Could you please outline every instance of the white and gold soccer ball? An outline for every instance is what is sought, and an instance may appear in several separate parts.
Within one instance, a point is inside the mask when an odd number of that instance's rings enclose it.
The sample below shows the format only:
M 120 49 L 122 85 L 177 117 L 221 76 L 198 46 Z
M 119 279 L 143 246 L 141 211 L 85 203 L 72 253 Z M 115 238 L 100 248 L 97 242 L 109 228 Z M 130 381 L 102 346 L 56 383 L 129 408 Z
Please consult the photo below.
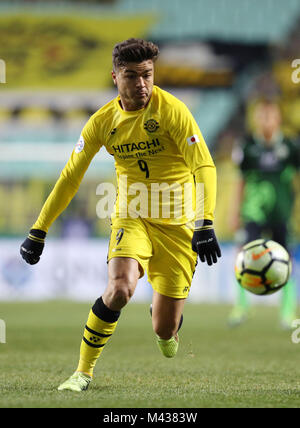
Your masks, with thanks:
M 289 254 L 283 246 L 273 240 L 261 239 L 250 242 L 243 246 L 236 259 L 235 270 L 236 279 L 243 288 L 257 295 L 266 295 L 271 294 L 279 290 L 288 282 L 291 272 L 292 266 Z

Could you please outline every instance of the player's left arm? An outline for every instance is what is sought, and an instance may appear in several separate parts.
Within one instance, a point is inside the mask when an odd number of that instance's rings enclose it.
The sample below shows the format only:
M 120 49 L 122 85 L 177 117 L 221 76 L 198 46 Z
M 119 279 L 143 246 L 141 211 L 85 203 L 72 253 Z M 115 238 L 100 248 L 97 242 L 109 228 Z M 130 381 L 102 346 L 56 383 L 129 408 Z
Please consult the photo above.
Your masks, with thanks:
M 195 120 L 190 112 L 184 104 L 180 104 L 174 115 L 176 125 L 174 133 L 174 137 L 183 156 L 185 161 L 195 178 L 196 185 L 203 186 L 203 192 L 201 192 L 200 201 L 197 193 L 196 198 L 195 228 L 192 243 L 193 250 L 198 253 L 201 261 L 206 262 L 210 265 L 217 262 L 217 258 L 221 256 L 221 251 L 213 228 L 214 214 L 216 202 L 217 181 L 216 168 L 210 153 L 200 130 Z

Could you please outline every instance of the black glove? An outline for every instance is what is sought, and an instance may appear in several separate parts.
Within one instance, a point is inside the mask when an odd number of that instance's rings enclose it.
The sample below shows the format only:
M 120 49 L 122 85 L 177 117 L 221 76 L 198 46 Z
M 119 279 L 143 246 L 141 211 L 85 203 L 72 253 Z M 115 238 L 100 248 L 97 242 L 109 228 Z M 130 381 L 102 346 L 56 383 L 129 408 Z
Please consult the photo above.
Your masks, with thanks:
M 38 263 L 44 247 L 44 241 L 46 236 L 46 232 L 38 229 L 31 229 L 28 236 L 25 240 L 21 245 L 20 249 L 20 253 L 23 259 L 28 263 L 32 265 Z
M 212 265 L 213 263 L 217 263 L 217 257 L 221 257 L 221 251 L 216 237 L 212 226 L 212 222 L 208 220 L 204 220 L 204 225 L 200 228 L 195 229 L 194 234 L 192 240 L 192 248 L 199 256 L 202 263 L 206 261 L 208 265 Z

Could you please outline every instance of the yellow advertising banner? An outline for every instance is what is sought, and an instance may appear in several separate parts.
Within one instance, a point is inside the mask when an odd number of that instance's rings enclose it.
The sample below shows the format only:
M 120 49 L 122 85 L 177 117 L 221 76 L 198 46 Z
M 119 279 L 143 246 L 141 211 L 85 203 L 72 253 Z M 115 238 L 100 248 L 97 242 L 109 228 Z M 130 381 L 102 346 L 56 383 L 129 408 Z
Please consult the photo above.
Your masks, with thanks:
M 1 90 L 16 88 L 36 89 L 40 88 L 55 89 L 100 89 L 110 85 L 111 58 L 112 50 L 115 44 L 123 40 L 133 37 L 145 37 L 154 21 L 154 16 L 149 15 L 125 16 L 104 16 L 100 16 L 58 15 L 14 14 L 0 17 L 0 58 L 6 62 L 6 84 L 1 86 Z

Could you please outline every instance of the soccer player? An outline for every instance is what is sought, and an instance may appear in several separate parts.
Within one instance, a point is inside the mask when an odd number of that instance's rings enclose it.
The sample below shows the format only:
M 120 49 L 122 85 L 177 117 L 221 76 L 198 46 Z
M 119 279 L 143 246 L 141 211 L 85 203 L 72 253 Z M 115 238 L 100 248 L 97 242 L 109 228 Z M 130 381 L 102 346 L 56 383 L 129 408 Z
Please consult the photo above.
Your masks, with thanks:
M 234 214 L 236 226 L 242 221 L 245 232 L 245 243 L 265 236 L 270 238 L 287 248 L 288 244 L 288 230 L 292 212 L 294 196 L 294 181 L 300 166 L 300 153 L 299 144 L 284 136 L 281 130 L 281 113 L 278 105 L 275 101 L 261 100 L 254 106 L 253 116 L 255 132 L 247 136 L 236 156 L 241 172 L 241 179 L 239 185 L 239 194 L 236 206 L 239 211 Z M 280 313 L 281 323 L 284 328 L 290 328 L 292 320 L 296 318 L 297 297 L 294 280 L 290 280 L 288 284 L 282 289 L 281 309 Z M 236 326 L 247 320 L 250 313 L 250 306 L 246 290 L 238 286 L 237 301 L 229 317 L 229 325 Z
M 96 362 L 116 327 L 122 308 L 128 303 L 134 292 L 139 278 L 147 271 L 149 281 L 154 289 L 151 310 L 152 322 L 158 345 L 164 356 L 174 357 L 178 348 L 178 330 L 181 325 L 184 302 L 188 295 L 198 255 L 201 261 L 212 265 L 222 255 L 213 228 L 216 193 L 216 168 L 197 124 L 186 106 L 172 95 L 154 85 L 154 64 L 160 51 L 154 43 L 138 39 L 130 39 L 114 46 L 112 79 L 118 90 L 118 96 L 100 109 L 88 120 L 74 149 L 53 190 L 46 201 L 37 220 L 21 247 L 21 255 L 30 265 L 38 262 L 43 250 L 45 237 L 51 224 L 67 206 L 75 194 L 91 161 L 102 146 L 114 157 L 118 184 L 118 194 L 111 220 L 111 233 L 108 254 L 108 283 L 103 295 L 96 300 L 89 314 L 81 343 L 79 364 L 74 374 L 59 386 L 59 390 L 81 391 L 88 388 Z M 175 194 L 173 204 L 159 199 L 158 205 L 153 203 L 154 213 L 139 212 L 132 190 L 136 186 L 144 191 L 143 207 L 150 207 L 157 194 L 157 186 L 167 184 L 181 190 Z M 179 196 L 186 183 L 192 185 L 193 192 L 186 191 L 184 202 Z M 195 209 L 193 218 L 182 208 L 194 202 Z M 205 188 L 199 197 L 195 192 L 198 182 Z M 201 208 L 195 207 L 195 198 L 201 199 Z M 166 208 L 170 211 L 168 216 L 161 213 Z

